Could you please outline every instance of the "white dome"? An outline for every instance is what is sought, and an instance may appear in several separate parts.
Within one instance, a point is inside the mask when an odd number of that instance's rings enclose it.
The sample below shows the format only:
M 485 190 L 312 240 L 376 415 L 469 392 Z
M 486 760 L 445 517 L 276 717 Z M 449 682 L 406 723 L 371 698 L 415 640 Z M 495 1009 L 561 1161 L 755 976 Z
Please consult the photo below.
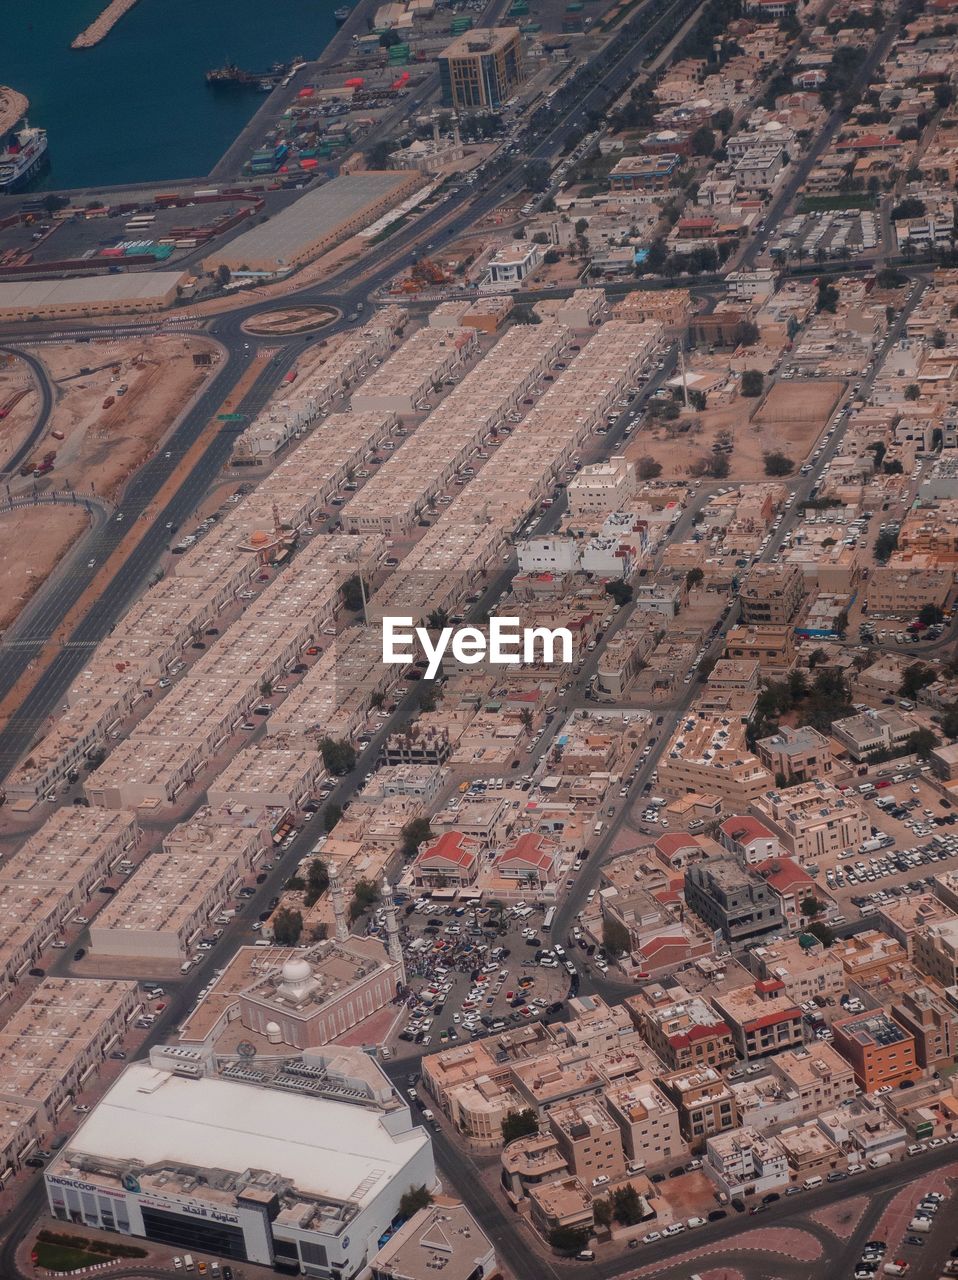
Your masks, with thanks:
M 297 986 L 312 979 L 312 971 L 309 962 L 304 959 L 292 959 L 283 964 L 282 975 L 283 985 Z
M 266 1024 L 265 1033 L 268 1037 L 273 1035 L 277 1035 L 281 1034 L 281 1029 L 278 1023 L 271 1021 Z

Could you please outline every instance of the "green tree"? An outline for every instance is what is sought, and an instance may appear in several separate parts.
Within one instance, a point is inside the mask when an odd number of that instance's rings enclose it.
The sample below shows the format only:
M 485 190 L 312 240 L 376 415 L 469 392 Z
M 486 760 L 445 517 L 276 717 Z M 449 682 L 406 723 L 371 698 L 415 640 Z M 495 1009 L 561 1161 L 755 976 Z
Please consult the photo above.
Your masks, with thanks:
M 402 829 L 401 833 L 402 839 L 402 851 L 405 858 L 409 859 L 415 857 L 422 845 L 432 839 L 433 833 L 430 825 L 427 819 L 420 817 L 409 821 Z
M 616 1220 L 621 1224 L 625 1226 L 633 1225 L 642 1220 L 642 1205 L 637 1191 L 631 1183 L 613 1192 L 612 1197 L 613 1213 Z
M 560 1253 L 567 1254 L 577 1253 L 586 1248 L 591 1234 L 587 1228 L 567 1226 L 559 1226 L 552 1229 L 549 1234 L 549 1244 Z
M 327 833 L 332 831 L 341 819 L 342 815 L 342 807 L 334 802 L 326 805 L 324 812 L 324 828 Z
M 892 459 L 883 463 L 882 469 L 885 475 L 903 474 L 904 469 L 902 462 L 898 459 Z
M 764 468 L 767 475 L 773 477 L 778 477 L 790 474 L 794 469 L 794 461 L 779 451 L 773 451 L 764 455 Z
M 363 605 L 363 587 L 358 573 L 347 579 L 342 585 L 342 595 L 346 608 L 352 611 L 359 611 Z
M 220 263 L 215 270 L 215 277 L 216 283 L 222 287 L 229 283 L 231 279 L 231 273 L 230 268 L 224 263 Z
M 314 858 L 310 864 L 305 885 L 305 894 L 304 901 L 307 908 L 311 908 L 326 891 L 329 885 L 329 877 L 328 870 L 322 859 Z
M 927 761 L 939 743 L 937 736 L 928 728 L 923 727 L 911 732 L 906 741 L 906 751 L 917 756 L 923 760 Z
M 527 1108 L 519 1111 L 510 1110 L 501 1123 L 503 1142 L 505 1145 L 518 1138 L 532 1135 L 537 1133 L 539 1128 L 537 1116 L 534 1110 Z
M 754 398 L 761 396 L 764 386 L 764 375 L 760 370 L 748 369 L 742 372 L 740 387 L 740 392 L 743 397 Z
M 921 662 L 917 662 L 908 666 L 903 673 L 902 683 L 899 690 L 899 696 L 908 699 L 914 700 L 921 689 L 935 681 L 937 674 L 933 668 Z
M 592 1202 L 593 1218 L 597 1227 L 607 1228 L 611 1225 L 613 1214 L 612 1203 L 607 1199 L 597 1199 Z
M 433 1201 L 432 1195 L 425 1185 L 413 1186 L 402 1195 L 399 1204 L 399 1215 L 407 1220 L 415 1215 L 419 1211 L 431 1205 Z
M 701 568 L 696 566 L 689 569 L 686 574 L 685 579 L 685 586 L 690 591 L 703 582 L 705 577 L 704 572 Z
M 912 383 L 907 385 L 904 390 L 904 399 L 911 401 L 917 401 L 920 396 L 920 387 L 916 384 Z
M 298 943 L 302 932 L 303 922 L 302 914 L 298 911 L 287 908 L 280 908 L 274 913 L 271 923 L 274 941 L 281 946 L 293 946 Z
M 819 312 L 826 311 L 834 314 L 839 300 L 839 294 L 837 288 L 826 278 L 820 278 L 816 306 Z
M 657 478 L 662 472 L 662 464 L 649 455 L 644 455 L 637 461 L 637 473 L 640 479 L 645 480 L 649 480 Z
M 948 738 L 953 739 L 958 738 L 958 703 L 951 703 L 943 709 L 940 719 L 940 724 L 942 731 Z
M 715 479 L 724 479 L 729 475 L 730 469 L 730 465 L 728 457 L 725 453 L 713 453 L 708 462 L 707 470 L 710 476 Z
M 918 616 L 919 622 L 925 627 L 936 625 L 942 622 L 943 618 L 943 613 L 939 606 L 932 603 L 926 603 L 920 610 Z
M 875 560 L 882 564 L 886 564 L 892 554 L 898 547 L 898 532 L 893 530 L 886 530 L 879 533 L 874 549 Z
M 817 938 L 825 948 L 830 948 L 834 941 L 834 933 L 824 922 L 816 920 L 807 926 L 806 932 Z
M 365 878 L 361 878 L 355 883 L 354 894 L 349 907 L 349 916 L 351 924 L 357 919 L 379 899 L 379 889 L 375 883 Z
M 602 928 L 603 946 L 610 956 L 616 957 L 630 952 L 631 942 L 628 929 L 618 921 L 610 918 L 604 918 Z
M 801 913 L 806 917 L 811 918 L 819 915 L 823 909 L 823 905 L 813 894 L 809 894 L 802 901 L 800 905 Z
M 342 776 L 351 772 L 355 766 L 356 760 L 356 751 L 348 741 L 342 740 L 335 740 L 327 736 L 320 740 L 319 747 L 322 754 L 326 770 L 336 776 Z
M 433 610 L 428 614 L 427 623 L 430 630 L 441 630 L 448 625 L 449 615 L 446 609 L 440 607 Z
M 691 144 L 694 155 L 708 157 L 712 155 L 715 149 L 715 135 L 711 129 L 704 125 L 696 129 L 691 138 Z
M 605 591 L 618 605 L 622 606 L 632 601 L 633 593 L 631 586 L 622 579 L 611 579 L 605 583 Z

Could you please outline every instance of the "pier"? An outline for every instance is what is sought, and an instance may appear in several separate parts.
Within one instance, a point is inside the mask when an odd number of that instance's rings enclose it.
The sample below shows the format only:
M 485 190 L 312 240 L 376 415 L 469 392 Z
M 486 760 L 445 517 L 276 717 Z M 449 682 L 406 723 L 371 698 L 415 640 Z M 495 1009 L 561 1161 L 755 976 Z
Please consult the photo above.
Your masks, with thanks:
M 0 139 L 19 122 L 26 112 L 28 107 L 28 100 L 23 94 L 9 87 L 0 85 Z
M 76 49 L 91 48 L 104 39 L 109 32 L 122 16 L 134 6 L 137 0 L 111 0 L 111 2 L 90 25 L 81 32 L 71 43 L 71 48 Z

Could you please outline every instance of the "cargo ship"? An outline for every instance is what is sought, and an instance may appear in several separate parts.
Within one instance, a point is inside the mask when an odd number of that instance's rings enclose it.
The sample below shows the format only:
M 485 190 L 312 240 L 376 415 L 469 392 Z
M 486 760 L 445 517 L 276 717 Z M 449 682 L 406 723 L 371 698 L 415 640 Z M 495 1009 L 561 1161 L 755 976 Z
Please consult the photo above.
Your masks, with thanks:
M 25 185 L 40 171 L 47 161 L 48 144 L 46 131 L 41 128 L 32 127 L 24 120 L 22 127 L 10 131 L 5 138 L 0 138 L 0 193 L 12 192 Z
M 207 86 L 214 88 L 246 88 L 269 92 L 302 60 L 298 59 L 292 63 L 276 63 L 267 71 L 249 71 L 239 68 L 235 63 L 228 61 L 221 67 L 208 70 L 205 74 Z

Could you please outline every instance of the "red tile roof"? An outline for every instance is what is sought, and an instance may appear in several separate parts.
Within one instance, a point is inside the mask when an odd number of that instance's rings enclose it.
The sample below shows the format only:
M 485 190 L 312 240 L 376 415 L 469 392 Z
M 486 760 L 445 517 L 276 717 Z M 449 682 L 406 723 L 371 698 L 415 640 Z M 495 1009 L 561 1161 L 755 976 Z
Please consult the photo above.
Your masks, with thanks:
M 450 831 L 442 834 L 428 846 L 421 850 L 417 858 L 419 864 L 440 860 L 464 868 L 470 868 L 475 864 L 477 856 L 472 840 L 460 832 Z
M 725 820 L 721 825 L 720 830 L 730 838 L 739 842 L 757 839 L 775 838 L 774 833 L 758 820 L 750 815 L 736 815 Z

